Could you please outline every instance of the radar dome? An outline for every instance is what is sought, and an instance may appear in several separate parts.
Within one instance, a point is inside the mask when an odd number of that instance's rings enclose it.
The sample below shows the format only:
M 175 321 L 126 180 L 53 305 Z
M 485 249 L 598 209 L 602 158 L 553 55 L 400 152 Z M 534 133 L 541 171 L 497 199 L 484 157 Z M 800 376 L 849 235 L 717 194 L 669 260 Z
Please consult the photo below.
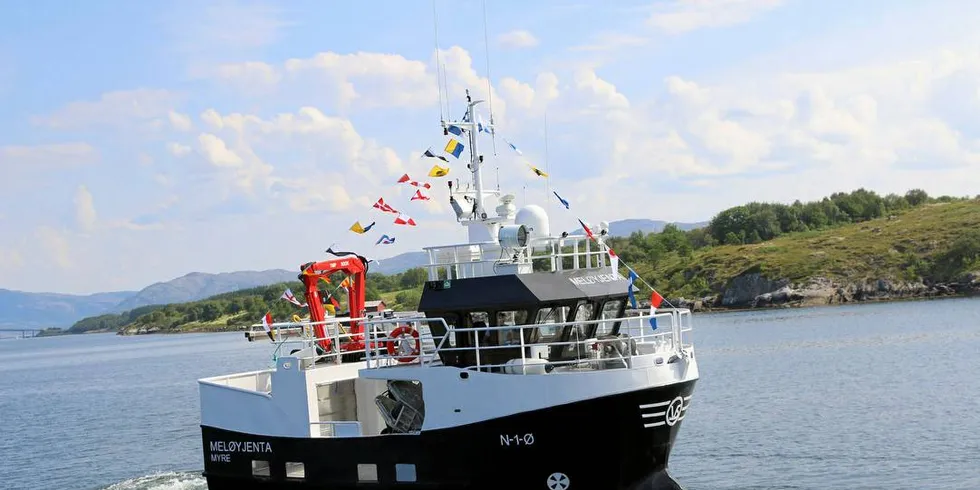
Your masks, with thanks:
M 515 224 L 524 225 L 529 229 L 529 236 L 532 238 L 540 238 L 550 236 L 550 225 L 548 216 L 544 209 L 536 205 L 527 205 L 518 211 L 515 218 Z

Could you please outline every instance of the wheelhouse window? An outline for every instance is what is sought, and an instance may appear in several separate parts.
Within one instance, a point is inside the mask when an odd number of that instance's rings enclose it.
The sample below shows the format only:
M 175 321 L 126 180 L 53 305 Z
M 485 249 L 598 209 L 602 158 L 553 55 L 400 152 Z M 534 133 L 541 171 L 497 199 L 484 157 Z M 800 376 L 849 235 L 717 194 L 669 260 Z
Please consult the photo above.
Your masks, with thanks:
M 478 330 L 470 332 L 470 334 L 479 339 L 479 345 L 492 345 L 492 331 L 488 330 L 489 324 L 489 316 L 487 312 L 470 312 L 464 316 L 466 328 L 482 329 L 488 329 L 486 330 Z
M 514 310 L 510 311 L 499 311 L 496 315 L 496 326 L 500 327 L 509 326 L 521 326 L 526 324 L 528 313 L 524 310 Z M 498 345 L 520 345 L 521 341 L 521 328 L 515 328 L 513 329 L 505 329 L 497 330 L 498 338 Z
M 567 334 L 566 341 L 576 343 L 564 345 L 565 352 L 564 356 L 583 356 L 584 354 L 582 341 L 587 340 L 593 324 L 589 321 L 594 319 L 594 304 L 587 301 L 580 301 L 576 307 L 574 315 L 570 321 L 574 322 Z
M 624 303 L 622 299 L 605 301 L 600 313 L 599 320 L 605 320 L 618 318 Z M 611 334 L 614 330 L 618 322 L 608 321 L 610 322 L 599 323 L 596 330 L 596 337 L 603 335 Z
M 570 308 L 567 306 L 558 306 L 554 307 L 542 308 L 538 310 L 535 321 L 537 325 L 555 323 L 561 323 L 565 322 Z M 546 343 L 556 340 L 562 327 L 554 326 L 544 326 L 536 328 L 535 342 Z

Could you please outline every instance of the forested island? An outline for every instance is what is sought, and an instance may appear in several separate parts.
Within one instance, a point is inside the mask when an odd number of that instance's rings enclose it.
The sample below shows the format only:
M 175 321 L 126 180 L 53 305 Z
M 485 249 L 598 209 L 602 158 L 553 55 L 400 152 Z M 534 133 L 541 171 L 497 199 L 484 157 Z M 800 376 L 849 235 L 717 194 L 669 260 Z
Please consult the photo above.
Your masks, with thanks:
M 627 237 L 612 237 L 607 241 L 620 258 L 676 306 L 692 307 L 695 311 L 780 306 L 796 306 L 973 294 L 980 292 L 980 197 L 931 197 L 922 190 L 882 196 L 863 188 L 849 193 L 837 193 L 815 202 L 784 204 L 755 202 L 721 211 L 703 228 L 685 231 L 669 224 L 661 233 L 634 233 Z M 75 323 L 67 333 L 105 332 L 136 333 L 168 333 L 236 330 L 255 323 L 269 310 L 276 321 L 288 321 L 295 314 L 305 317 L 305 310 L 279 298 L 287 287 L 301 300 L 305 289 L 299 281 L 232 292 L 189 303 L 146 306 L 122 313 L 86 318 Z M 383 299 L 388 306 L 399 311 L 416 308 L 427 273 L 418 267 L 396 275 L 368 274 L 366 300 Z M 334 286 L 344 279 L 337 275 Z

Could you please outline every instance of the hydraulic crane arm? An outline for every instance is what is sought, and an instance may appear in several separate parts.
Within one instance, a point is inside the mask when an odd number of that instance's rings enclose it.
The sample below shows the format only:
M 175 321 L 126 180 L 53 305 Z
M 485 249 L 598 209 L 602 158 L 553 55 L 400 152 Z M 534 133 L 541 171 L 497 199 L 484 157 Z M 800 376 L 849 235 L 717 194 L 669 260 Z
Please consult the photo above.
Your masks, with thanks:
M 334 252 L 328 249 L 328 253 L 340 256 L 339 258 L 325 261 L 305 263 L 300 267 L 301 273 L 298 277 L 303 283 L 306 290 L 305 294 L 312 322 L 319 322 L 314 325 L 314 331 L 321 347 L 329 352 L 331 345 L 331 340 L 327 338 L 325 326 L 322 322 L 325 318 L 325 310 L 317 286 L 320 279 L 325 279 L 330 275 L 336 272 L 342 272 L 349 276 L 347 289 L 349 301 L 349 313 L 351 319 L 361 318 L 364 314 L 366 273 L 368 269 L 368 260 L 356 254 L 347 252 Z M 353 335 L 348 343 L 341 348 L 346 351 L 364 349 L 363 326 L 360 321 L 353 321 L 350 325 L 350 331 Z

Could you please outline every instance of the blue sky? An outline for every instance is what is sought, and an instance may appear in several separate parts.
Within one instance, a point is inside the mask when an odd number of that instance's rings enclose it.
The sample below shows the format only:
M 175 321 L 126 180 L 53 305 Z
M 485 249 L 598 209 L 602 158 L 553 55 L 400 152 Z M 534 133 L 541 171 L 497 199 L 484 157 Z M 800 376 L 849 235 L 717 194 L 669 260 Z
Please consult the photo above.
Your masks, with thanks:
M 0 6 L 0 288 L 81 293 L 138 288 L 187 273 L 286 268 L 320 258 L 330 243 L 380 259 L 431 244 L 463 241 L 464 233 L 452 216 L 443 179 L 434 182 L 431 202 L 409 202 L 412 189 L 394 183 L 403 172 L 422 179 L 433 162 L 418 158 L 423 150 L 443 147 L 431 1 L 323 2 L 88 2 L 72 5 L 51 0 Z M 591 222 L 637 217 L 685 221 L 707 220 L 721 209 L 753 200 L 789 202 L 864 187 L 886 194 L 920 186 L 933 194 L 980 194 L 980 90 L 979 13 L 966 1 L 679 0 L 488 2 L 485 45 L 482 1 L 437 1 L 440 54 L 454 118 L 462 113 L 464 87 L 486 99 L 488 54 L 497 131 L 523 149 L 522 160 L 499 140 L 481 139 L 489 181 L 495 184 L 498 167 L 502 190 L 549 208 L 553 229 L 574 229 L 578 217 Z M 417 228 L 400 228 L 369 205 L 382 196 L 418 221 Z M 547 196 L 548 184 L 572 202 L 574 213 L 559 209 Z M 360 237 L 346 230 L 355 220 L 379 222 L 374 232 Z M 528 172 L 526 161 L 551 171 L 547 181 Z M 373 246 L 381 232 L 398 237 L 395 245 Z M 465 163 L 453 161 L 451 176 L 465 178 Z

